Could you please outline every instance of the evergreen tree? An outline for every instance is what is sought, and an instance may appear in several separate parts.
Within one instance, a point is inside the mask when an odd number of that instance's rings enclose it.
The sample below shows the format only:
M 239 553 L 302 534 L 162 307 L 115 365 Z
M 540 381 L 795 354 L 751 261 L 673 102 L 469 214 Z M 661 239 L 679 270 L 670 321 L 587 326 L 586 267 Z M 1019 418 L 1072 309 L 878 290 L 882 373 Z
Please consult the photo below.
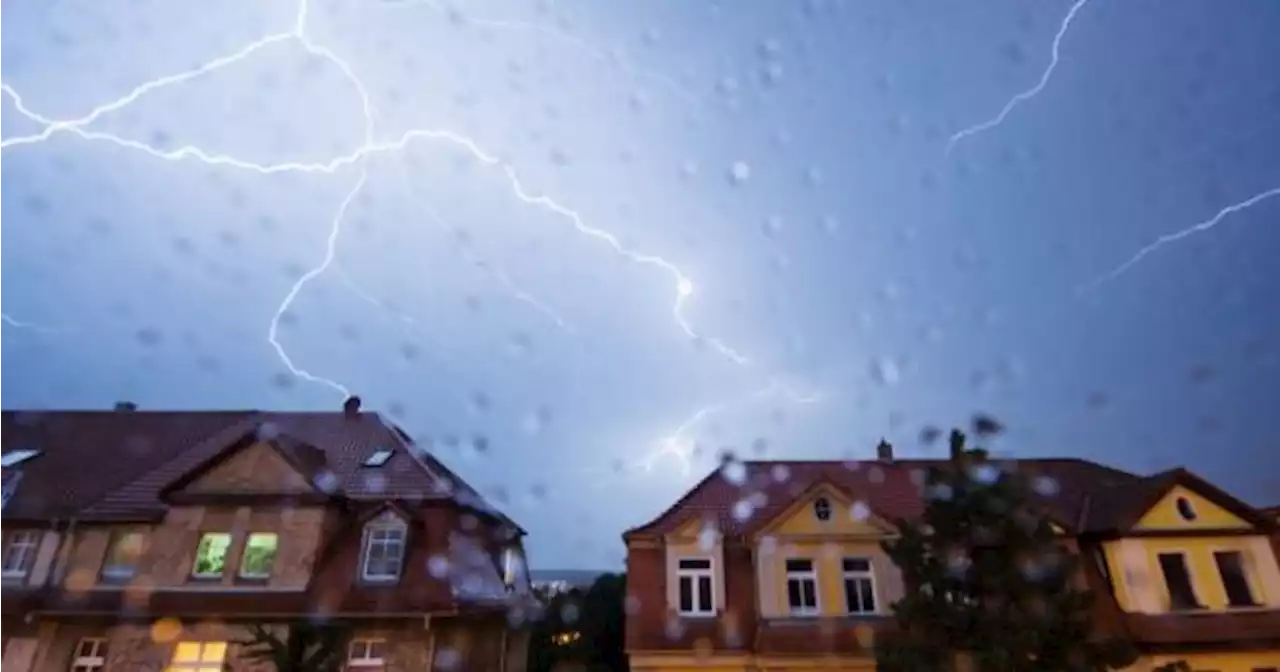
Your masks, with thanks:
M 909 593 L 893 607 L 897 630 L 876 644 L 878 669 L 891 672 L 957 670 L 957 655 L 969 658 L 972 672 L 1091 672 L 1123 668 L 1135 660 L 1133 650 L 1120 641 L 1102 641 L 1092 633 L 1091 594 L 1074 583 L 1079 560 L 1060 545 L 1049 519 L 1036 504 L 1030 484 L 1023 475 L 992 463 L 983 449 L 969 449 L 964 432 L 953 430 L 950 437 L 951 458 L 946 467 L 931 469 L 924 486 L 925 508 L 920 520 L 898 521 L 901 537 L 884 543 L 884 548 L 903 573 Z M 986 421 L 975 427 L 979 434 L 989 434 L 996 425 Z

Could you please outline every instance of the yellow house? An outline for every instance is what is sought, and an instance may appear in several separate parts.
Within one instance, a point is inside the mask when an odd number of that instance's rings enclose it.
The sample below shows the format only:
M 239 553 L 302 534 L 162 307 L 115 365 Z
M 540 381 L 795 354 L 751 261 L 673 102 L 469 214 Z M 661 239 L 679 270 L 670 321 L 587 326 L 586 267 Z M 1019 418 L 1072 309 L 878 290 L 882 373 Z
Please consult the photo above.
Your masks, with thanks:
M 904 579 L 880 546 L 896 533 L 892 520 L 916 518 L 923 509 L 919 485 L 926 469 L 943 462 L 897 459 L 883 446 L 878 459 L 858 462 L 728 461 L 655 519 L 626 533 L 629 613 L 626 642 L 633 670 L 873 670 L 875 638 L 889 625 L 889 606 L 905 594 Z M 1098 589 L 1097 627 L 1132 639 L 1142 653 L 1133 670 L 1146 671 L 1171 660 L 1186 660 L 1195 671 L 1256 672 L 1280 668 L 1280 572 L 1272 543 L 1276 516 L 1266 516 L 1183 469 L 1143 477 L 1077 459 L 1022 460 L 1022 468 L 1057 485 L 1042 503 L 1069 547 L 1087 558 L 1080 581 Z

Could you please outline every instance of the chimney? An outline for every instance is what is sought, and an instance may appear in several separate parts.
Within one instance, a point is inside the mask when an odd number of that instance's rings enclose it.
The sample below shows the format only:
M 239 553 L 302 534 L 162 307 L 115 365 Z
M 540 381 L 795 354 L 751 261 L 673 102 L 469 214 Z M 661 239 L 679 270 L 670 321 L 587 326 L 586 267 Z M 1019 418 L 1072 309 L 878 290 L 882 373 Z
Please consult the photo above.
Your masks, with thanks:
M 343 402 L 343 411 L 345 416 L 349 418 L 358 416 L 361 408 L 361 400 L 359 396 L 351 395 Z
M 876 447 L 877 455 L 877 459 L 883 462 L 891 462 L 894 460 L 893 447 L 889 442 L 882 438 Z
M 117 401 L 114 406 L 114 410 L 118 412 L 132 412 L 137 410 L 137 404 L 130 401 Z

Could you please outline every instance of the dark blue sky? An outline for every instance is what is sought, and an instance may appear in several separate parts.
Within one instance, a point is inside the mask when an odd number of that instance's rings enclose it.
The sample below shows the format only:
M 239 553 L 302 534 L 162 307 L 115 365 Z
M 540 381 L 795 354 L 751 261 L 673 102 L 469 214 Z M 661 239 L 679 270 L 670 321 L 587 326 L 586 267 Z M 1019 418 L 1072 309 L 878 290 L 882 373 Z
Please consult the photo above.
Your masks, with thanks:
M 976 410 L 991 412 L 1011 427 L 995 448 L 1016 455 L 1080 455 L 1144 473 L 1185 464 L 1257 504 L 1280 503 L 1276 409 L 1280 407 L 1280 192 L 1280 26 L 1280 4 L 1271 0 L 1091 0 L 1078 8 L 1047 84 L 993 126 L 946 146 L 951 135 L 989 120 L 1046 72 L 1068 1 L 470 3 L 313 1 L 298 34 L 296 1 L 223 3 L 6 1 L 3 6 L 3 178 L 5 407 L 106 407 L 123 398 L 147 408 L 339 408 L 344 387 L 393 417 L 529 528 L 535 566 L 610 566 L 621 559 L 620 531 L 657 513 L 711 467 L 720 448 L 773 458 L 868 457 L 882 434 L 908 455 L 929 452 L 916 441 L 921 426 L 960 423 Z M 1163 245 L 1115 278 L 1081 292 L 1149 244 L 1266 193 L 1206 230 Z M 42 139 L 40 120 L 80 120 L 106 105 L 90 122 L 57 127 Z M 682 278 L 693 288 L 675 314 Z M 275 341 L 268 329 L 288 298 Z

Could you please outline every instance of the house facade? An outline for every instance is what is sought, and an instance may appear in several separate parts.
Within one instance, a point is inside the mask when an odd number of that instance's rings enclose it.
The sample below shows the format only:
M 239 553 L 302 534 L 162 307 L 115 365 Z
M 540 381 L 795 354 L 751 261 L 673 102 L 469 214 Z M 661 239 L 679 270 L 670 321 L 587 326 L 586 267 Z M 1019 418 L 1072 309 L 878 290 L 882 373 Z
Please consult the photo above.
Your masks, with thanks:
M 302 619 L 343 624 L 351 635 L 346 654 L 348 669 L 361 671 L 476 670 L 523 672 L 528 638 L 524 620 L 533 611 L 522 543 L 524 531 L 397 427 L 351 398 L 340 411 L 311 413 L 235 412 L 148 412 L 125 406 L 106 412 L 4 412 L 3 417 L 3 669 L 7 672 L 213 671 L 262 669 L 239 659 L 248 623 L 283 628 Z
M 626 636 L 632 671 L 682 670 L 873 670 L 876 635 L 892 627 L 889 606 L 911 590 L 880 544 L 895 536 L 894 520 L 917 518 L 923 511 L 922 487 L 926 470 L 940 461 L 895 459 L 886 444 L 876 460 L 836 462 L 726 461 L 654 520 L 626 532 L 629 616 Z M 1184 469 L 1143 477 L 1076 459 L 1021 460 L 1018 466 L 1043 484 L 1043 504 L 1068 550 L 1082 556 L 1080 583 L 1097 591 L 1094 623 L 1100 631 L 1130 638 L 1141 652 L 1132 670 L 1146 671 L 1169 661 L 1184 660 L 1196 671 L 1257 672 L 1280 670 L 1280 569 L 1277 565 L 1276 517 L 1256 510 Z

